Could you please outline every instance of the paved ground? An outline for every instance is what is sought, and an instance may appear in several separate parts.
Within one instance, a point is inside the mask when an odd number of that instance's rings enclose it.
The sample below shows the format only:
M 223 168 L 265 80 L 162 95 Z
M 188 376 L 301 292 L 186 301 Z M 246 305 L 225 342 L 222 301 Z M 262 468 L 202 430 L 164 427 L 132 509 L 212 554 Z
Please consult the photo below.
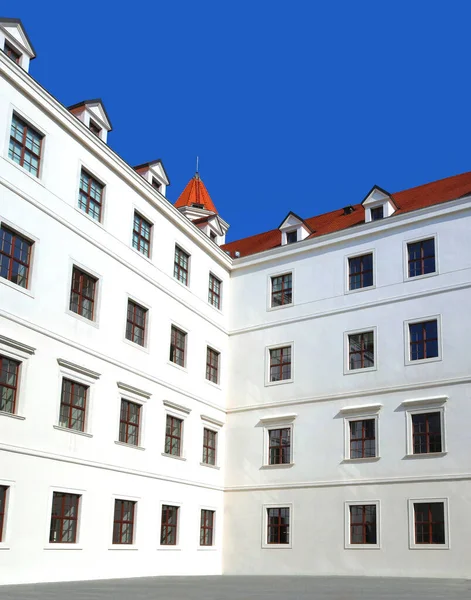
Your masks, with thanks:
M 0 586 L 0 600 L 7 600 L 190 600 L 471 600 L 471 581 L 458 580 L 377 578 L 347 577 L 338 578 L 324 577 L 266 577 L 225 576 L 221 577 L 167 577 L 47 584 L 12 586 Z

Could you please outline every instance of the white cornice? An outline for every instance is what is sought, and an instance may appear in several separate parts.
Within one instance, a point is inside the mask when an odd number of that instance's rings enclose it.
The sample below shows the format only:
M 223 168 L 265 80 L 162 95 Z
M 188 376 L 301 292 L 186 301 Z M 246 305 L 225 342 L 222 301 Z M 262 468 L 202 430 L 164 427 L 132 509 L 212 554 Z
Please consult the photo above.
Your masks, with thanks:
M 363 413 L 367 412 L 371 413 L 375 412 L 379 412 L 383 405 L 378 403 L 373 404 L 369 404 L 352 406 L 346 406 L 341 408 L 339 412 L 343 414 L 358 413 Z
M 190 414 L 190 413 L 192 409 L 188 408 L 184 406 L 167 400 L 163 400 L 163 404 L 168 408 L 185 414 Z
M 26 354 L 34 355 L 36 349 L 32 347 L 25 344 L 4 336 L 0 334 L 0 344 L 4 345 Z
M 421 398 L 404 400 L 401 404 L 406 407 L 422 406 L 433 405 L 438 405 L 446 403 L 449 397 L 445 395 L 440 395 L 442 396 L 437 396 L 425 398 Z
M 117 384 L 118 388 L 124 391 L 136 396 L 140 396 L 149 400 L 152 394 L 152 393 L 148 392 L 127 384 L 123 382 L 118 381 Z
M 94 379 L 99 379 L 101 374 L 82 366 L 71 362 L 64 359 L 58 358 L 57 361 L 59 365 L 67 369 L 88 377 Z

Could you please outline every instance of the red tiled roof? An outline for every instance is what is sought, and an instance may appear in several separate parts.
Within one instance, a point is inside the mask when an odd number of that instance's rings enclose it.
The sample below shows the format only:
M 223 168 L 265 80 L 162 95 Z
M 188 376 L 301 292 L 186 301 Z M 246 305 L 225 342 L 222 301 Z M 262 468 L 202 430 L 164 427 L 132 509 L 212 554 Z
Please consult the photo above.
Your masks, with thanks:
M 456 199 L 471 193 L 471 172 L 468 172 L 392 194 L 390 194 L 397 208 L 395 215 L 412 211 Z M 311 228 L 313 232 L 308 239 L 339 231 L 364 223 L 364 210 L 361 204 L 356 204 L 353 211 L 349 214 L 344 214 L 343 208 L 327 213 L 306 219 L 305 223 Z M 220 248 L 231 252 L 238 251 L 242 257 L 275 248 L 281 245 L 281 232 L 277 229 L 269 231 L 225 244 Z
M 189 182 L 175 203 L 175 207 L 178 208 L 185 206 L 192 206 L 194 203 L 203 205 L 203 209 L 217 213 L 216 208 L 204 184 L 197 173 Z

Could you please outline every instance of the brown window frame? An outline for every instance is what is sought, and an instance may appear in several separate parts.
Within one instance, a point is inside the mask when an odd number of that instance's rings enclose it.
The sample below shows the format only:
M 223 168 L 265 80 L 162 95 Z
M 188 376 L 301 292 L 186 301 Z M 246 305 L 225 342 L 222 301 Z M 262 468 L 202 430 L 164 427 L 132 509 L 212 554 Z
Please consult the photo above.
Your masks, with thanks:
M 152 230 L 153 224 L 146 219 L 137 211 L 135 211 L 133 220 L 132 247 L 134 248 L 144 256 L 150 259 L 151 250 Z M 148 234 L 146 232 L 145 228 L 147 226 Z
M 415 241 L 411 241 L 407 243 L 407 270 L 408 278 L 412 279 L 416 277 L 420 277 L 424 275 L 433 274 L 437 272 L 436 240 L 434 236 L 428 238 Z M 433 240 L 433 255 L 425 255 L 425 244 Z M 411 253 L 412 247 L 419 245 L 420 253 L 420 258 L 411 258 Z M 433 271 L 426 271 L 426 261 L 433 258 L 434 267 Z M 420 272 L 418 273 L 411 274 L 411 265 L 420 265 Z M 415 267 L 412 271 L 416 271 Z
M 286 244 L 296 243 L 298 240 L 298 230 L 296 229 L 297 230 L 287 232 L 286 235 Z
M 174 276 L 179 282 L 188 287 L 189 283 L 189 273 L 190 255 L 186 252 L 179 246 L 175 244 L 174 267 Z M 183 258 L 183 261 L 180 261 L 180 258 Z M 182 266 L 181 262 L 185 263 Z
M 349 519 L 350 523 L 349 532 L 349 545 L 363 545 L 368 546 L 373 545 L 377 545 L 378 541 L 377 520 L 377 505 L 365 503 L 366 504 L 349 504 Z M 361 521 L 353 521 L 352 509 L 358 509 L 362 508 L 361 515 Z M 354 541 L 354 532 L 355 528 L 361 528 L 361 541 Z M 373 526 L 371 525 L 374 524 L 374 541 L 368 541 L 369 536 L 369 532 L 368 528 Z M 374 508 L 374 520 L 368 520 L 367 509 L 372 507 Z
M 272 428 L 268 430 L 268 464 L 270 465 L 291 464 L 291 454 L 292 450 L 291 447 L 292 427 L 278 427 L 276 428 Z M 288 432 L 288 438 L 287 442 L 283 432 Z M 273 443 L 276 439 L 278 443 Z
M 79 209 L 95 221 L 101 224 L 103 215 L 103 201 L 105 185 L 103 184 L 88 171 L 82 168 L 80 175 L 79 188 Z M 94 184 L 96 188 L 99 188 L 100 194 L 99 200 L 91 196 L 92 184 Z M 93 216 L 94 211 L 90 210 L 90 203 L 96 204 L 98 207 L 98 219 Z M 83 177 L 84 173 L 89 178 L 87 184 L 86 188 L 82 187 Z M 85 197 L 85 203 L 82 197 L 82 193 Z M 80 206 L 84 203 L 84 207 Z
M 375 344 L 375 331 L 373 330 L 348 334 L 348 371 L 359 371 L 365 369 L 372 369 L 376 367 Z M 373 347 L 372 352 L 372 360 L 373 364 L 367 366 L 368 355 L 370 351 L 368 349 L 368 341 L 366 336 L 371 336 L 371 342 Z M 352 357 L 356 356 L 359 357 L 360 366 L 352 367 Z M 354 338 L 356 338 L 359 337 L 358 343 L 358 347 L 353 346 Z
M 412 453 L 415 455 L 441 453 L 443 449 L 442 415 L 442 411 L 437 411 L 429 410 L 429 411 L 417 413 L 411 413 L 410 417 L 411 419 L 412 445 Z M 419 438 L 425 438 L 425 452 L 416 452 L 416 440 Z M 421 432 L 417 430 L 418 423 L 414 423 L 414 418 L 418 418 L 420 417 L 425 418 L 425 431 Z M 438 430 L 430 431 L 430 416 L 438 417 Z M 431 438 L 431 437 L 439 436 L 439 440 L 433 440 L 431 443 Z M 438 444 L 440 448 L 431 450 L 430 448 Z
M 272 276 L 271 279 L 271 308 L 288 305 L 292 304 L 293 300 L 292 272 L 280 275 Z M 274 289 L 276 281 L 281 279 L 281 289 L 277 290 Z M 275 299 L 279 297 L 280 301 L 278 303 Z
M 182 452 L 183 423 L 183 419 L 169 414 L 167 414 L 166 417 L 165 444 L 164 452 L 168 455 L 173 456 L 181 456 Z M 178 432 L 177 436 L 173 433 L 174 429 L 174 422 L 179 422 Z M 173 452 L 173 440 L 177 440 L 177 452 Z M 170 427 L 168 426 L 170 421 Z M 170 428 L 170 434 L 168 431 Z M 166 450 L 168 445 L 168 451 Z
M 160 192 L 162 187 L 162 183 L 159 182 L 156 178 L 152 177 L 152 179 L 151 186 L 155 189 Z
M 142 405 L 136 402 L 134 402 L 125 398 L 121 398 L 120 409 L 120 417 L 119 436 L 118 438 L 121 443 L 127 444 L 133 446 L 139 446 L 141 430 L 141 417 Z M 137 422 L 131 420 L 130 414 L 131 410 L 131 407 L 137 407 Z M 135 434 L 136 443 L 130 440 L 134 438 Z
M 215 384 L 219 384 L 219 370 L 220 352 L 219 352 L 208 346 L 207 346 L 206 369 L 206 380 L 207 380 Z
M 17 51 L 13 46 L 5 40 L 4 49 L 5 54 L 12 60 L 17 64 L 20 65 L 20 62 L 22 54 Z
M 137 502 L 132 500 L 127 500 L 116 498 L 114 506 L 113 528 L 112 543 L 114 545 L 131 545 L 134 543 L 135 527 L 135 515 Z M 132 507 L 131 519 L 127 520 L 123 518 L 128 504 Z M 123 541 L 125 532 L 124 529 L 126 526 L 130 526 L 130 541 Z M 119 514 L 117 519 L 117 510 L 119 507 Z
M 96 122 L 91 119 L 89 121 L 89 130 L 95 135 L 100 138 L 100 135 L 102 131 L 102 129 Z
M 439 339 L 439 326 L 438 319 L 430 319 L 418 322 L 408 323 L 409 337 L 409 361 L 413 363 L 416 361 L 426 360 L 432 358 L 437 358 L 440 356 Z M 416 327 L 421 325 L 422 335 L 418 341 L 412 341 L 411 327 Z M 430 323 L 435 323 L 436 331 L 436 337 L 427 338 L 426 333 L 426 325 Z M 437 354 L 433 354 L 432 356 L 427 356 L 427 344 L 431 342 L 436 342 L 437 348 Z M 424 357 L 413 358 L 414 349 L 418 357 L 420 345 Z
M 171 329 L 170 356 L 169 361 L 183 368 L 187 367 L 186 366 L 186 353 L 187 333 L 184 331 L 173 325 L 172 324 Z M 180 344 L 183 338 L 183 346 Z M 178 359 L 178 356 L 181 356 L 181 359 Z M 177 353 L 180 352 L 180 355 Z
M 375 207 L 370 209 L 371 219 L 373 221 L 375 221 L 380 220 L 384 218 L 384 207 L 382 204 L 381 206 Z
M 348 291 L 354 291 L 362 289 L 370 288 L 374 286 L 374 256 L 373 252 L 367 252 L 367 253 L 360 255 L 348 257 Z M 359 261 L 360 270 L 356 272 L 352 272 L 352 266 Z M 365 268 L 365 259 L 369 258 L 371 256 L 371 268 Z M 360 285 L 356 287 L 353 287 L 353 283 L 358 276 L 360 279 Z M 365 284 L 365 278 L 371 276 L 371 284 Z
M 7 502 L 9 491 L 9 486 L 0 485 L 0 543 L 4 541 L 5 533 L 4 535 L 5 529 L 5 524 L 7 508 Z
M 208 302 L 213 306 L 219 310 L 223 309 L 222 308 L 222 281 L 217 278 L 210 272 L 209 277 Z
M 200 532 L 200 546 L 207 547 L 214 546 L 214 523 L 215 511 L 207 509 L 201 509 Z
M 354 459 L 377 458 L 377 419 L 373 417 L 366 417 L 359 419 L 351 419 L 348 421 L 349 443 L 349 459 L 356 460 Z M 357 438 L 352 437 L 352 425 L 361 423 L 361 437 Z M 370 442 L 374 441 L 374 455 L 366 455 L 366 442 Z M 373 435 L 367 435 L 367 429 L 366 422 L 373 422 Z M 358 449 L 354 448 L 354 444 L 360 442 L 361 442 L 361 456 L 354 456 L 354 454 L 358 453 Z
M 87 399 L 88 401 L 89 386 L 85 385 L 64 377 L 62 380 L 59 422 L 61 426 L 72 430 L 84 432 L 86 423 Z M 83 406 L 79 404 L 74 403 L 74 398 L 77 398 L 76 388 L 82 388 L 85 392 Z M 81 412 L 80 428 L 74 427 L 73 414 L 73 410 Z M 67 407 L 67 424 L 63 426 L 63 407 Z M 67 383 L 70 383 L 70 393 L 67 399 L 65 397 Z
M 95 321 L 95 307 L 97 291 L 98 278 L 91 275 L 80 268 L 74 265 L 72 271 L 71 292 L 70 296 L 69 309 L 74 313 L 84 318 L 93 322 Z M 83 312 L 83 308 L 84 300 L 85 300 L 91 303 L 91 317 L 86 316 Z M 83 285 L 89 282 L 93 287 L 93 291 L 92 296 L 87 296 L 83 291 L 85 286 Z M 73 310 L 73 294 L 78 295 L 77 310 Z M 75 274 L 78 274 L 78 288 L 74 288 L 75 280 Z
M 77 538 L 79 514 L 81 495 L 64 492 L 58 492 L 54 491 L 52 499 L 51 514 L 49 537 L 49 543 L 54 544 L 72 544 L 77 543 Z M 65 525 L 67 521 L 72 521 L 72 539 L 68 540 L 63 540 L 64 536 L 67 532 Z M 74 508 L 74 516 L 66 514 L 68 504 Z M 59 500 L 59 513 L 54 515 L 55 499 Z M 54 539 L 56 531 L 54 526 L 59 523 L 59 539 Z
M 128 298 L 126 329 L 125 335 L 126 339 L 142 347 L 146 347 L 146 341 L 147 319 L 148 309 Z M 138 310 L 142 311 L 143 315 L 142 316 L 143 322 L 141 326 L 139 323 L 137 313 Z M 136 331 L 141 332 L 141 337 L 138 339 L 143 341 L 142 342 L 135 339 L 135 335 Z
M 444 501 L 432 502 L 413 501 L 413 508 L 414 534 L 414 544 L 419 545 L 436 545 L 445 546 L 447 542 L 446 521 L 445 513 L 446 507 Z M 439 505 L 442 507 L 443 515 L 442 520 L 434 521 L 432 515 L 432 505 Z M 417 506 L 426 506 L 428 519 L 424 521 L 418 521 L 417 516 Z M 418 541 L 418 538 L 424 536 L 424 532 L 419 535 L 418 528 L 424 526 L 428 529 L 425 533 L 429 541 Z M 441 532 L 443 541 L 433 541 L 434 535 L 440 535 Z M 442 526 L 443 530 L 442 532 L 436 530 L 437 526 Z
M 6 276 L 1 277 L 25 289 L 29 289 L 29 284 L 32 250 L 34 243 L 1 222 L 0 227 L 0 260 L 3 264 L 3 259 L 9 260 L 9 264 Z M 24 280 L 24 284 L 14 281 L 14 277 L 13 273 L 15 264 L 21 266 L 25 271 Z M 23 252 L 21 246 L 26 246 L 26 260 L 22 260 L 17 256 L 15 256 L 16 245 L 17 241 L 20 242 L 21 256 Z M 11 236 L 10 248 L 10 252 L 5 251 L 5 245 L 6 245 L 4 232 Z M 18 269 L 16 276 L 18 279 Z
M 10 159 L 21 167 L 25 168 L 34 177 L 39 178 L 42 164 L 42 154 L 44 135 L 31 126 L 22 118 L 13 111 L 12 120 L 12 126 L 14 118 L 23 129 L 22 138 L 21 143 L 17 138 L 12 135 L 10 125 L 9 146 L 9 155 L 10 153 L 10 144 L 13 139 L 13 143 L 20 145 L 21 149 L 19 163 L 10 157 Z M 25 165 L 25 156 L 27 153 L 37 159 L 37 173 L 32 173 Z M 34 137 L 39 139 L 39 149 L 38 153 L 27 147 L 27 137 L 29 130 Z
M 0 410 L 8 414 L 16 414 L 17 406 L 17 401 L 19 382 L 21 362 L 4 355 L 0 355 Z M 12 363 L 15 368 L 14 379 L 14 384 L 12 385 L 3 380 L 4 367 L 5 367 L 4 361 Z M 6 404 L 3 404 L 4 401 L 3 396 L 5 388 L 13 391 L 12 411 L 5 410 Z
M 179 510 L 179 506 L 163 504 L 161 514 L 161 524 L 160 545 L 167 546 L 174 546 L 178 545 L 178 532 Z M 174 516 L 174 522 L 172 522 L 172 512 Z
M 289 545 L 291 537 L 291 511 L 290 507 L 284 506 L 277 507 L 266 507 L 266 541 L 267 545 Z M 282 511 L 287 511 L 287 520 L 288 520 L 287 524 L 282 521 L 285 517 L 283 516 Z M 275 522 L 270 523 L 270 519 L 276 519 Z M 270 535 L 275 532 L 274 536 Z M 285 532 L 282 531 L 286 528 Z
M 269 379 L 270 383 L 273 382 L 292 380 L 292 346 L 288 345 L 269 349 Z M 277 352 L 280 351 L 280 360 L 279 364 L 274 364 L 273 359 L 273 353 Z M 283 368 L 289 366 L 289 377 L 283 377 Z M 277 369 L 279 372 L 279 378 L 273 378 L 273 369 Z
M 217 444 L 218 432 L 209 428 L 205 427 L 203 431 L 203 452 L 202 463 L 209 465 L 216 466 L 217 458 Z M 212 450 L 213 460 L 210 459 Z

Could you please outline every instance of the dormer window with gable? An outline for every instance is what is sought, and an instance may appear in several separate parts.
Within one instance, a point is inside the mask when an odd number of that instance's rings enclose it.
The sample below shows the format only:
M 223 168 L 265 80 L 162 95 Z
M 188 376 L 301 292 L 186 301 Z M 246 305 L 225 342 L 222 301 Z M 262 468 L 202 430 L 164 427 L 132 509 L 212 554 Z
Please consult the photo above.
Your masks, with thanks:
M 151 185 L 153 189 L 157 191 L 164 196 L 166 195 L 166 187 L 171 184 L 161 159 L 157 159 L 157 160 L 141 164 L 133 168 L 138 173 Z
M 290 212 L 278 228 L 281 232 L 281 246 L 291 244 L 305 239 L 313 233 L 310 227 L 306 223 L 306 222 L 294 213 Z
M 96 99 L 92 100 L 87 100 L 68 107 L 68 110 L 73 114 L 94 134 L 100 139 L 106 143 L 107 141 L 107 134 L 112 130 L 112 126 L 103 103 L 100 99 Z
M 34 59 L 36 55 L 20 19 L 10 18 L 0 18 L 0 49 L 15 63 L 28 72 L 30 60 Z
M 390 194 L 377 186 L 374 186 L 363 201 L 362 205 L 365 211 L 365 223 L 381 220 L 390 216 L 393 215 L 397 208 Z

